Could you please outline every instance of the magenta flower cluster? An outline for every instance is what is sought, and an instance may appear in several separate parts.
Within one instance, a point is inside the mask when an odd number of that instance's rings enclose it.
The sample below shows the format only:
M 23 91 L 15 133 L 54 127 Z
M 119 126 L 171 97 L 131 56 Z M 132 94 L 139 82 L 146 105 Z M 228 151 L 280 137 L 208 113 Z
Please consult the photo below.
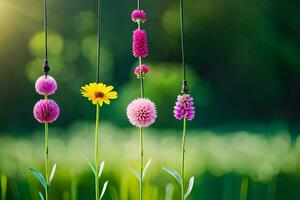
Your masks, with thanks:
M 143 58 L 148 56 L 149 54 L 147 38 L 147 35 L 145 30 L 137 29 L 133 31 L 133 55 L 136 57 L 143 57 Z
M 36 120 L 41 123 L 51 123 L 55 121 L 56 121 L 59 116 L 60 112 L 59 106 L 58 105 L 54 100 L 48 99 L 48 96 L 54 94 L 57 89 L 57 84 L 54 78 L 48 75 L 43 75 L 37 79 L 35 86 L 36 92 L 41 95 L 44 95 L 44 99 L 38 101 L 35 105 L 33 109 L 33 113 Z
M 132 51 L 135 58 L 136 56 L 141 62 L 141 58 L 146 58 L 149 54 L 147 35 L 146 31 L 141 29 L 140 26 L 141 21 L 142 23 L 146 21 L 146 15 L 144 11 L 142 10 L 134 10 L 131 15 L 132 20 L 138 24 L 138 28 L 133 31 Z M 145 75 L 149 70 L 148 66 L 144 65 L 140 63 L 140 65 L 136 67 L 134 72 L 135 74 L 138 78 L 143 78 Z
M 179 120 L 185 118 L 189 120 L 193 120 L 195 116 L 195 109 L 193 99 L 189 94 L 181 94 L 183 95 L 178 95 L 176 103 L 174 107 L 174 117 Z

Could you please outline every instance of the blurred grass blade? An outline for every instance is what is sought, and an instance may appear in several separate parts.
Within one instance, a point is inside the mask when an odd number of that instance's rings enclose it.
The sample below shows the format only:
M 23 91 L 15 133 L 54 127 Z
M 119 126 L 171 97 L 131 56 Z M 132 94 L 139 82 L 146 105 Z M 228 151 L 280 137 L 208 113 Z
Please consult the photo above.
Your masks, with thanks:
M 56 165 L 57 167 L 56 163 L 55 163 L 51 171 L 51 173 L 49 179 L 49 183 L 50 185 L 54 177 L 56 170 Z
M 40 200 L 44 200 L 44 198 L 41 192 L 37 193 L 39 194 Z
M 174 187 L 172 183 L 168 183 L 166 187 L 166 191 L 165 200 L 172 200 L 173 199 Z
M 77 200 L 77 196 L 78 184 L 78 179 L 76 175 L 74 174 L 72 174 L 71 177 L 71 200 Z
M 5 175 L 1 175 L 1 200 L 6 200 L 7 188 L 7 177 Z
M 108 181 L 106 181 L 103 186 L 102 191 L 100 196 L 100 200 L 102 199 L 104 195 L 108 185 Z
M 90 167 L 96 177 L 96 175 L 95 166 L 91 163 L 87 157 L 83 154 L 82 156 L 83 156 Z
M 29 169 L 37 178 L 42 185 L 43 185 L 44 189 L 48 191 L 48 188 L 47 183 L 43 175 L 38 171 L 34 169 L 30 168 Z
M 187 191 L 184 196 L 184 199 L 187 199 L 191 192 L 193 188 L 194 182 L 194 176 L 190 178 L 188 187 Z
M 181 177 L 177 171 L 164 167 L 161 168 L 175 178 L 181 187 L 182 187 L 182 181 Z
M 130 167 L 129 168 L 131 171 L 136 177 L 139 181 L 140 182 L 141 182 L 140 175 L 137 171 Z
M 150 159 L 146 164 L 142 174 L 142 179 L 143 181 L 147 170 L 151 163 L 152 159 Z
M 99 168 L 99 172 L 98 177 L 100 179 L 105 165 L 105 163 L 103 160 L 100 164 Z
M 241 181 L 240 192 L 240 200 L 247 200 L 248 193 L 248 189 L 249 181 L 248 177 L 243 177 Z

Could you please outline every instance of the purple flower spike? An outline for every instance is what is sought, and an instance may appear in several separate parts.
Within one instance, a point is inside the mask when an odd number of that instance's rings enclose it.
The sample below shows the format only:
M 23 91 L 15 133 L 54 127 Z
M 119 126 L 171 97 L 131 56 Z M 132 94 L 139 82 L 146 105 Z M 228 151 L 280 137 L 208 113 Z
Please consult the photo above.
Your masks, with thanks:
M 181 118 L 186 118 L 189 120 L 193 120 L 195 116 L 195 109 L 193 99 L 189 94 L 184 94 L 182 95 L 178 95 L 176 105 L 175 103 L 174 110 L 174 117 L 179 120 L 183 119 Z
M 147 36 L 147 35 L 145 30 L 137 29 L 133 32 L 133 42 L 132 46 L 133 54 L 135 57 L 147 57 L 149 53 L 148 47 Z
M 36 92 L 41 95 L 50 95 L 54 94 L 57 89 L 57 84 L 54 78 L 48 75 L 47 76 L 43 75 L 44 76 L 39 77 L 36 82 L 35 85 Z
M 142 10 L 134 10 L 131 15 L 132 21 L 136 22 L 140 22 L 144 23 L 146 20 L 146 15 L 144 11 Z
M 41 123 L 51 123 L 57 120 L 58 116 L 59 118 L 60 110 L 58 105 L 55 101 L 51 100 L 42 99 L 37 102 L 34 107 L 33 112 L 35 119 Z

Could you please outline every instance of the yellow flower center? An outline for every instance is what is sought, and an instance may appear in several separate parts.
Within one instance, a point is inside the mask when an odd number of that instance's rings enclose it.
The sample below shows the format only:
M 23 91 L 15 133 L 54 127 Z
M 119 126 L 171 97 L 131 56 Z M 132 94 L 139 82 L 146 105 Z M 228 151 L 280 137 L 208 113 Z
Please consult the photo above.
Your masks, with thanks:
M 95 97 L 100 98 L 104 97 L 104 93 L 99 91 L 98 91 L 96 92 L 95 93 Z

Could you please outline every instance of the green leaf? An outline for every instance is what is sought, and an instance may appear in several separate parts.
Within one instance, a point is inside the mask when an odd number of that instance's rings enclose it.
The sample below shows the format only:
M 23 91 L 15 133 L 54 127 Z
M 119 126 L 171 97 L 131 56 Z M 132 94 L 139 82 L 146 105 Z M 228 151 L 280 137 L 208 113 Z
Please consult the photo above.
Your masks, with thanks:
M 184 196 L 184 199 L 187 199 L 191 192 L 193 188 L 194 182 L 194 177 L 195 176 L 191 177 L 189 181 L 189 185 L 187 191 Z
M 140 182 L 141 182 L 140 175 L 137 171 L 130 167 L 129 168 L 131 171 L 136 177 L 139 181 Z
M 152 159 L 150 159 L 146 164 L 142 174 L 142 179 L 143 181 L 146 174 L 146 172 L 151 163 Z
M 49 183 L 50 185 L 54 177 L 56 170 L 56 165 L 57 167 L 56 163 L 55 163 L 51 171 L 49 179 Z
M 96 176 L 95 166 L 93 165 L 85 155 L 83 155 L 83 156 L 87 162 L 94 174 Z
M 30 168 L 29 169 L 37 178 L 42 185 L 43 185 L 44 189 L 48 191 L 48 189 L 49 189 L 46 181 L 43 175 L 38 171 L 34 169 Z
M 106 181 L 103 186 L 102 191 L 100 196 L 100 200 L 102 199 L 104 195 L 108 185 L 108 181 Z
M 182 179 L 178 172 L 174 170 L 164 167 L 161 168 L 172 176 L 174 177 L 181 187 L 182 187 L 183 183 L 182 185 Z
M 44 198 L 41 192 L 38 193 L 41 200 L 44 200 Z
M 100 179 L 105 165 L 105 163 L 103 160 L 100 164 L 99 168 L 99 172 L 98 177 Z

